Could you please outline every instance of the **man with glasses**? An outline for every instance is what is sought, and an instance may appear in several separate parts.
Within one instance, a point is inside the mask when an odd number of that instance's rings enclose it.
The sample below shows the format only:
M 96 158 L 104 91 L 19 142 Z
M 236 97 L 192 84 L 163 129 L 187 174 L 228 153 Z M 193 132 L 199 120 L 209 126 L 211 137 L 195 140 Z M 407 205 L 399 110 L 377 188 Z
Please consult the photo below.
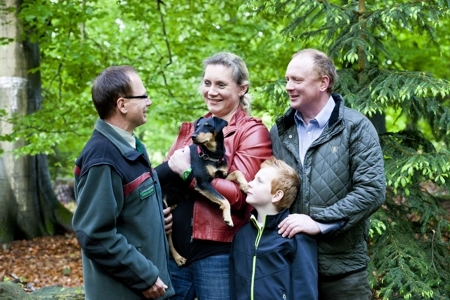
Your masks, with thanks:
M 131 66 L 115 66 L 105 70 L 96 78 L 92 88 L 92 99 L 99 116 L 92 135 L 75 163 L 75 194 L 78 206 L 73 218 L 73 226 L 79 243 L 82 249 L 83 271 L 86 299 L 140 299 L 147 298 L 168 299 L 174 292 L 169 278 L 168 263 L 168 247 L 165 235 L 164 220 L 160 186 L 153 171 L 145 148 L 133 134 L 134 129 L 147 122 L 147 110 L 152 103 L 140 78 Z

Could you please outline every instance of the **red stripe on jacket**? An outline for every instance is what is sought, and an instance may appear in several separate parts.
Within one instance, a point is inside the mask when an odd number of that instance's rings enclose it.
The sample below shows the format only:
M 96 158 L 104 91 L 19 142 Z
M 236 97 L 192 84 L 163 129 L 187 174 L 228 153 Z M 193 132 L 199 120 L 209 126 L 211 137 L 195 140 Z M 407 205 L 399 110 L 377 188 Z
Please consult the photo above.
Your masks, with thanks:
M 126 197 L 133 191 L 139 187 L 139 185 L 143 183 L 146 179 L 150 178 L 150 173 L 148 172 L 146 172 L 131 182 L 123 186 L 124 196 L 125 197 Z

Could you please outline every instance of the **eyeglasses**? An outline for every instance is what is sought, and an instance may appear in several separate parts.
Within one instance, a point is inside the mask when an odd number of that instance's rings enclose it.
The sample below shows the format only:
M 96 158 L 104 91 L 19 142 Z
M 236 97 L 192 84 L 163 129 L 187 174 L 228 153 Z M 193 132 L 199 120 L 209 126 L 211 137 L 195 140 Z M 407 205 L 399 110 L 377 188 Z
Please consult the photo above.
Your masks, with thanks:
M 149 99 L 149 96 L 147 95 L 142 95 L 138 96 L 126 96 L 122 98 L 129 99 L 145 99 L 143 100 Z

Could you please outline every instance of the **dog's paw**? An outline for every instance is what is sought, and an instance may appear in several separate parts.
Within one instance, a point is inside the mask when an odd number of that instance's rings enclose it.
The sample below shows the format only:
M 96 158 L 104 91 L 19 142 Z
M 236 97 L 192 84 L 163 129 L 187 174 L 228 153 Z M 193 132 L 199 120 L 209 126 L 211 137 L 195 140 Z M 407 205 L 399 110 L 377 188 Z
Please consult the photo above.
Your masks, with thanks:
M 240 189 L 245 193 L 247 193 L 248 189 L 249 188 L 248 183 L 241 183 L 240 185 Z
M 231 218 L 229 219 L 224 219 L 225 223 L 230 227 L 234 227 L 234 224 Z
M 239 188 L 245 193 L 247 193 L 248 189 L 248 183 L 243 174 L 239 170 L 235 170 L 226 177 L 226 179 L 230 181 L 234 181 L 238 183 L 239 184 Z

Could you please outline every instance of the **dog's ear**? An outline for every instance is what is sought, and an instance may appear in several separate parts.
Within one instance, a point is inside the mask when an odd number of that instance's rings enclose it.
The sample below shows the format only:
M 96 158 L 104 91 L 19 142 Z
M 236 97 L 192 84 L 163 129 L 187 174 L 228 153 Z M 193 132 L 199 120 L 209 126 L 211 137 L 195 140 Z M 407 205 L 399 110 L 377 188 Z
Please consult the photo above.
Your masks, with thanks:
M 195 121 L 194 122 L 194 131 L 197 126 L 197 123 L 202 119 L 204 118 L 202 117 L 201 117 Z
M 215 131 L 217 132 L 222 130 L 224 127 L 228 125 L 228 122 L 220 118 L 214 117 L 213 118 Z

